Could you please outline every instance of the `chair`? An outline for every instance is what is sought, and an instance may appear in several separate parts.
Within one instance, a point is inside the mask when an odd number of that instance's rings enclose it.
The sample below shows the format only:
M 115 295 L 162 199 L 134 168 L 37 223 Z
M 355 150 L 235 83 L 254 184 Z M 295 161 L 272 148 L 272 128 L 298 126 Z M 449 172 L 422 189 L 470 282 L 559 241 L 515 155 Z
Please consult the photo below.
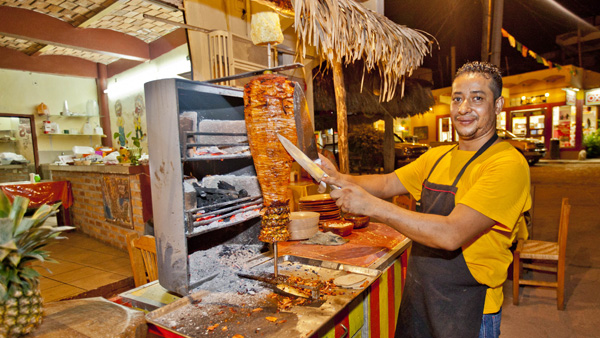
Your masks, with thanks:
M 514 254 L 513 267 L 513 305 L 519 305 L 519 285 L 549 287 L 556 288 L 557 296 L 557 307 L 560 311 L 564 309 L 564 289 L 565 267 L 565 259 L 570 209 L 569 199 L 565 197 L 562 201 L 558 237 L 558 242 L 552 242 L 533 240 L 519 240 Z M 553 272 L 557 274 L 556 282 L 527 279 L 522 279 L 521 276 L 522 269 L 527 269 L 550 272 Z M 529 262 L 522 262 L 526 260 Z
M 393 203 L 401 207 L 409 210 L 416 211 L 416 200 L 409 194 L 405 194 L 403 195 L 399 195 L 394 197 L 393 199 Z
M 139 238 L 137 233 L 131 233 L 126 236 L 128 250 L 134 278 L 135 286 L 137 287 L 158 279 L 158 272 L 156 256 L 156 248 L 155 237 L 146 235 Z

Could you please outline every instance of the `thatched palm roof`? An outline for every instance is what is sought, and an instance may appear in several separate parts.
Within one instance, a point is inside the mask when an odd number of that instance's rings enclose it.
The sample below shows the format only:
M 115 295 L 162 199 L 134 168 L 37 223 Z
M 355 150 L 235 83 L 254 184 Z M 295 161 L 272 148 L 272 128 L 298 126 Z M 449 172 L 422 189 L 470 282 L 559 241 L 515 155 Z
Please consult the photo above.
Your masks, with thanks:
M 347 65 L 353 63 L 359 59 L 363 61 L 364 69 L 368 71 L 377 69 L 382 79 L 380 86 L 380 96 L 382 101 L 390 101 L 394 96 L 397 85 L 401 84 L 405 75 L 410 76 L 414 70 L 421 65 L 424 57 L 431 52 L 433 40 L 429 34 L 397 24 L 385 17 L 374 12 L 351 0 L 294 0 L 295 26 L 298 39 L 298 48 L 304 57 L 308 45 L 316 47 L 320 56 L 330 62 L 343 62 Z
M 363 74 L 374 69 L 379 73 L 379 96 L 377 102 L 387 102 L 393 99 L 400 83 L 400 98 L 404 93 L 404 79 L 422 64 L 425 55 L 430 54 L 434 39 L 429 34 L 399 25 L 351 0 L 293 0 L 293 7 L 295 18 L 294 24 L 297 37 L 297 51 L 304 57 L 309 46 L 316 48 L 318 55 L 332 67 L 336 107 L 340 168 L 340 172 L 349 173 L 347 126 L 348 119 L 347 100 L 352 98 L 346 92 L 342 63 L 349 65 L 359 60 L 363 61 Z M 283 9 L 289 0 L 261 0 L 259 1 L 271 3 L 274 8 Z M 384 161 L 389 164 L 393 159 L 393 152 L 384 153 Z M 392 135 L 390 131 L 386 136 L 386 143 L 393 143 Z M 386 126 L 392 123 L 391 114 L 386 119 Z M 393 106 L 398 103 L 390 102 L 389 108 L 393 110 Z M 361 86 L 365 83 L 361 81 Z
M 362 75 L 363 63 L 360 61 L 344 66 L 344 76 L 347 95 L 346 99 L 349 121 L 356 120 L 358 115 L 362 121 L 367 123 L 382 119 L 384 114 L 389 114 L 395 118 L 404 118 L 427 112 L 435 103 L 431 89 L 432 83 L 422 80 L 407 78 L 403 98 L 398 92 L 389 102 L 380 102 L 380 95 L 376 95 L 380 87 L 381 79 L 377 71 Z M 316 68 L 313 80 L 313 86 L 314 108 L 315 114 L 336 111 L 332 73 L 328 68 Z

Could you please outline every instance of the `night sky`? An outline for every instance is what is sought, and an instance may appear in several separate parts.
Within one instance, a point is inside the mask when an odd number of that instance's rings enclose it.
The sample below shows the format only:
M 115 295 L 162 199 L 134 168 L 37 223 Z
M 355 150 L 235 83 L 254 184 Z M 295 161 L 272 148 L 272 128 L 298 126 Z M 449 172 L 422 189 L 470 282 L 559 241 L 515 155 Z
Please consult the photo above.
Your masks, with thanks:
M 434 88 L 450 85 L 450 46 L 456 46 L 456 63 L 457 67 L 467 61 L 480 59 L 481 52 L 482 12 L 481 0 L 385 0 L 385 15 L 392 20 L 411 28 L 423 30 L 433 35 L 439 41 L 439 48 L 435 47 L 431 56 L 424 59 L 424 66 L 433 70 Z M 593 23 L 593 17 L 600 15 L 600 0 L 504 0 L 503 28 L 518 41 L 538 54 L 542 54 L 554 63 L 578 65 L 578 58 L 576 53 L 561 55 L 559 46 L 555 42 L 556 36 L 577 30 L 578 19 L 564 12 L 557 4 L 561 5 L 579 17 Z M 502 43 L 502 65 L 503 75 L 510 75 L 547 68 L 530 57 L 524 57 L 503 38 Z M 586 55 L 587 68 L 600 72 L 600 49 Z M 600 24 L 600 18 L 596 18 L 596 25 Z

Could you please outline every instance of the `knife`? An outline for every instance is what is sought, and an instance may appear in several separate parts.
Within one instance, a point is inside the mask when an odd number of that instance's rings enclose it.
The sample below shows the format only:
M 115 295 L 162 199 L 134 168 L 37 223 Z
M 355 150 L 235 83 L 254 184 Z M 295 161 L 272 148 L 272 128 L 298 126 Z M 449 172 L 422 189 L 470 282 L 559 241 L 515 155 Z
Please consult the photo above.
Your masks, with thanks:
M 318 300 L 320 297 L 320 292 L 321 282 L 316 286 L 305 285 L 292 282 L 288 276 L 282 275 L 275 276 L 274 274 L 267 273 L 263 273 L 255 275 L 243 273 L 236 273 L 236 275 L 242 278 L 250 279 L 260 281 L 268 284 L 288 296 L 290 295 L 305 298 Z
M 297 161 L 299 165 L 307 171 L 317 182 L 321 183 L 323 178 L 328 176 L 319 166 L 290 141 L 282 135 L 277 134 L 277 136 L 284 147 L 289 154 Z M 341 189 L 334 185 L 330 185 L 331 187 L 337 189 Z
M 304 93 L 300 84 L 294 81 L 293 101 L 297 135 L 297 144 L 299 149 L 313 161 L 320 164 L 313 125 L 311 119 L 307 101 Z
M 300 63 L 294 63 L 292 64 L 285 65 L 269 68 L 247 72 L 229 76 L 225 77 L 207 80 L 201 82 L 208 83 L 216 83 L 229 81 L 263 74 L 266 72 L 279 72 L 287 70 L 299 68 L 305 66 Z

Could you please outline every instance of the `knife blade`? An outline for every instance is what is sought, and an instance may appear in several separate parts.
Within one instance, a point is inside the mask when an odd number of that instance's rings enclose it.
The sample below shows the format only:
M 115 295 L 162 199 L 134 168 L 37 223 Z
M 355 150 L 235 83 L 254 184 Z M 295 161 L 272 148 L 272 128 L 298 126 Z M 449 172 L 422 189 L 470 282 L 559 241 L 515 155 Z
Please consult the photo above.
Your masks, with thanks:
M 294 81 L 293 101 L 297 135 L 297 142 L 298 148 L 312 160 L 320 164 L 320 160 L 318 154 L 314 132 L 314 128 L 312 122 L 308 105 L 305 95 L 300 84 Z
M 291 280 L 288 276 L 282 275 L 275 276 L 274 274 L 266 273 L 262 273 L 255 275 L 239 272 L 235 274 L 239 277 L 255 280 L 265 283 L 277 289 L 287 295 L 313 299 L 319 299 L 320 295 L 320 283 L 316 286 L 305 285 L 293 282 Z
M 229 81 L 263 74 L 263 73 L 268 71 L 273 72 L 279 72 L 297 68 L 305 66 L 300 63 L 294 63 L 292 64 L 285 65 L 269 68 L 247 72 L 229 76 L 220 78 L 212 79 L 203 81 L 201 82 L 208 83 L 216 83 Z
M 277 133 L 277 136 L 284 147 L 289 154 L 297 161 L 299 165 L 307 171 L 317 182 L 321 183 L 322 179 L 328 175 L 313 161 L 297 147 L 293 143 L 283 136 Z M 339 187 L 331 185 L 332 188 L 339 189 Z

